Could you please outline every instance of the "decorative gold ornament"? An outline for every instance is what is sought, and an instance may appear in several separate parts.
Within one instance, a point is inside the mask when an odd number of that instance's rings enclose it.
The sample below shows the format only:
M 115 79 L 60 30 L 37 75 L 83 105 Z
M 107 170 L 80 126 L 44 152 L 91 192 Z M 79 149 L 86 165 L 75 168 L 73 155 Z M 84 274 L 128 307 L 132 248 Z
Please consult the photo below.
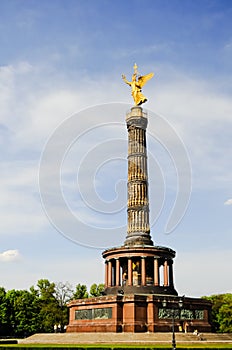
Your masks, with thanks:
M 154 76 L 154 73 L 150 73 L 144 76 L 139 76 L 138 73 L 138 67 L 136 63 L 135 63 L 133 69 L 134 67 L 134 72 L 132 76 L 132 81 L 130 82 L 127 80 L 125 75 L 123 73 L 122 78 L 126 84 L 130 85 L 132 90 L 132 96 L 136 105 L 141 105 L 141 104 L 146 102 L 148 100 L 147 99 L 142 93 L 142 88 L 146 83 L 149 80 Z

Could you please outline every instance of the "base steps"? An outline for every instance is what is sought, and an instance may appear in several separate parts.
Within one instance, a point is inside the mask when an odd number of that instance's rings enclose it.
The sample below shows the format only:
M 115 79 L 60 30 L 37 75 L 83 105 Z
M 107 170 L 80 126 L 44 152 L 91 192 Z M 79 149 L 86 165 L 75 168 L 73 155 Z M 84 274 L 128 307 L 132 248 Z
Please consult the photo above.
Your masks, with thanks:
M 172 337 L 172 333 L 60 333 L 54 334 L 50 333 L 42 334 L 35 334 L 27 338 L 17 341 L 21 344 L 104 344 L 114 344 L 112 343 L 118 344 L 123 343 L 140 344 L 163 343 L 171 343 Z M 201 342 L 214 343 L 227 343 L 232 344 L 232 334 L 222 334 L 208 333 L 200 334 L 200 336 L 188 333 L 176 333 L 176 343 L 197 343 Z

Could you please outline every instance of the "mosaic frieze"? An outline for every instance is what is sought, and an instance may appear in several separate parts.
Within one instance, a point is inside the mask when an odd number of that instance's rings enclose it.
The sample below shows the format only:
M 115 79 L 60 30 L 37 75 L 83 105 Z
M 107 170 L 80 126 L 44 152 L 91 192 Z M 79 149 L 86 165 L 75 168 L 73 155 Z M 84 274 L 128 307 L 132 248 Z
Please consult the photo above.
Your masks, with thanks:
M 80 320 L 103 319 L 107 319 L 112 318 L 112 308 L 96 308 L 92 309 L 88 309 L 76 310 L 75 313 L 75 320 Z
M 161 319 L 166 319 L 174 317 L 174 319 L 189 320 L 197 319 L 202 320 L 204 319 L 204 310 L 198 310 L 180 309 L 182 310 L 177 309 L 159 308 L 158 318 Z

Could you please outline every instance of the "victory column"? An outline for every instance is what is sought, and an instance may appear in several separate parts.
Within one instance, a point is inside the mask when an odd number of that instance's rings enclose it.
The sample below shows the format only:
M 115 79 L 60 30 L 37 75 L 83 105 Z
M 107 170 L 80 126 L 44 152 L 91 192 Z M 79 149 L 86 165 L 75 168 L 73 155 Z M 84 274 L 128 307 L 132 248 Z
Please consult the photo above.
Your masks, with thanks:
M 167 247 L 155 246 L 151 238 L 149 220 L 148 172 L 147 165 L 146 130 L 148 121 L 147 115 L 140 106 L 148 100 L 142 93 L 142 88 L 148 80 L 154 77 L 153 73 L 142 76 L 138 76 L 138 68 L 135 63 L 131 82 L 126 79 L 125 75 L 122 75 L 124 82 L 130 86 L 135 105 L 126 116 L 126 121 L 128 133 L 128 177 L 127 190 L 128 194 L 127 211 L 127 234 L 123 246 L 107 249 L 102 253 L 105 263 L 105 288 L 103 296 L 94 298 L 73 300 L 69 303 L 70 313 L 70 320 L 66 332 L 151 332 L 170 331 L 172 326 L 173 332 L 188 323 L 189 331 L 196 329 L 202 332 L 210 331 L 209 314 L 211 306 L 209 302 L 203 299 L 179 297 L 174 287 L 173 262 L 175 251 Z

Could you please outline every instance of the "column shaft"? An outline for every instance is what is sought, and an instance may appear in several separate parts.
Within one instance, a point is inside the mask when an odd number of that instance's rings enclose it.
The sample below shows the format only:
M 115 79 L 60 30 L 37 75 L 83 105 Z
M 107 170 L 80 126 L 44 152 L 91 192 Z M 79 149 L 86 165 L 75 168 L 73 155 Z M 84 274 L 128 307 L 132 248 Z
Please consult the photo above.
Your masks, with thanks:
M 132 262 L 131 258 L 128 258 L 128 285 L 131 286 L 132 284 Z
M 108 261 L 108 286 L 111 287 L 112 285 L 112 262 L 110 261 Z
M 154 261 L 154 284 L 155 286 L 159 286 L 159 280 L 160 282 L 159 273 L 159 262 L 157 258 L 155 258 Z
M 174 286 L 173 277 L 173 262 L 171 259 L 169 262 L 169 286 L 172 287 Z
M 141 260 L 141 281 L 143 286 L 147 285 L 146 284 L 146 262 L 145 257 L 142 257 Z
M 105 261 L 105 288 L 109 287 L 108 286 L 108 261 Z
M 168 263 L 166 259 L 164 262 L 164 272 L 163 270 L 164 276 L 164 286 L 168 286 Z
M 120 286 L 121 283 L 120 278 L 120 260 L 118 259 L 116 259 L 116 286 Z

